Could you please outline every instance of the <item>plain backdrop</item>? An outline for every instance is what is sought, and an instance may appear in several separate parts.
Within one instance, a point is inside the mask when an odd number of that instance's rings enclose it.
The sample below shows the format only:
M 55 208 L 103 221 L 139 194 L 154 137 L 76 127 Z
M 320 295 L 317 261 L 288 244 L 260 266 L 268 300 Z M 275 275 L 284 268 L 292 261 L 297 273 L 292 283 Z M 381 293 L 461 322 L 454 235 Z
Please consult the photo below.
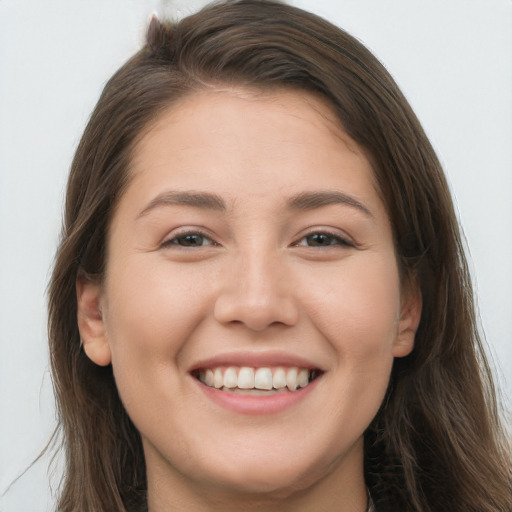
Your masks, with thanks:
M 5 493 L 10 483 L 28 467 L 47 442 L 55 425 L 54 408 L 47 356 L 46 327 L 46 288 L 59 233 L 63 192 L 70 162 L 85 124 L 106 80 L 143 42 L 146 23 L 152 11 L 179 16 L 190 13 L 205 1 L 164 2 L 144 0 L 0 0 L 0 423 L 0 497 L 0 512 L 34 512 L 54 509 L 48 482 L 58 483 L 59 463 L 51 476 L 47 474 L 49 456 L 36 463 Z M 293 3 L 324 16 L 362 40 L 390 70 L 420 118 L 446 170 L 467 239 L 481 317 L 493 363 L 509 408 L 512 392 L 512 2 L 508 0 L 299 0 Z

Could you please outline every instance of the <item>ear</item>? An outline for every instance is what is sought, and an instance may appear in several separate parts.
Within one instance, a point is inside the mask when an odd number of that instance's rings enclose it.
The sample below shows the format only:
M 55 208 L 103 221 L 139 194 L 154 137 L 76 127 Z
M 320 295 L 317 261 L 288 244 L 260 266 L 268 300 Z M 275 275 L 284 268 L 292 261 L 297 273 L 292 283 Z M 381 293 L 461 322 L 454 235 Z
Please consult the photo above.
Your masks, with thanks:
M 101 307 L 101 300 L 102 294 L 101 285 L 97 282 L 84 277 L 79 276 L 76 281 L 77 301 L 77 318 L 78 326 L 85 353 L 93 362 L 100 366 L 108 366 L 111 362 L 111 353 L 109 344 L 107 338 Z
M 420 290 L 416 283 L 404 286 L 403 294 L 401 300 L 401 308 L 400 317 L 398 323 L 398 333 L 393 345 L 393 357 L 404 357 L 410 354 L 414 347 L 415 335 L 421 318 L 422 304 L 422 299 Z

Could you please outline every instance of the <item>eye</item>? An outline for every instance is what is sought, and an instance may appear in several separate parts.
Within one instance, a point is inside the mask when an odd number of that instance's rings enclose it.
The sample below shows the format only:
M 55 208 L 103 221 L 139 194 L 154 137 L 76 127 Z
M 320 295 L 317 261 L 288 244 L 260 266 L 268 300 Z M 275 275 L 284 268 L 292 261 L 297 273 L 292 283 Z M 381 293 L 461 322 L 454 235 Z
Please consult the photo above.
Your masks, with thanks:
M 212 239 L 205 235 L 201 233 L 195 232 L 186 232 L 178 235 L 172 238 L 165 240 L 162 244 L 163 247 L 176 246 L 187 248 L 194 248 L 215 245 Z
M 343 237 L 327 232 L 313 232 L 300 239 L 296 246 L 315 247 L 345 246 L 352 247 L 355 245 Z

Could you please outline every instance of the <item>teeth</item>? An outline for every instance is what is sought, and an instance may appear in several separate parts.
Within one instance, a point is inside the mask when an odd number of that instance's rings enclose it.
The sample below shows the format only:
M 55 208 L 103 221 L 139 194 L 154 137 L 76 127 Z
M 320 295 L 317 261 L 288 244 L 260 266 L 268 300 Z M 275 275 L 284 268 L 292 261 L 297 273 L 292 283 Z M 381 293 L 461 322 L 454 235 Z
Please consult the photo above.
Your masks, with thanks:
M 297 379 L 297 368 L 290 368 L 287 373 L 286 376 L 286 381 L 288 389 L 292 390 L 292 391 L 296 390 L 298 386 Z
M 273 368 L 265 367 L 256 368 L 248 367 L 232 367 L 221 367 L 199 371 L 197 375 L 198 379 L 207 386 L 219 389 L 228 390 L 253 394 L 273 394 L 280 390 L 287 388 L 291 391 L 306 387 L 318 375 L 318 371 L 304 368 L 291 367 L 287 369 L 280 367 Z M 255 393 L 260 390 L 263 393 Z
M 283 368 L 282 369 L 281 367 L 276 369 L 273 376 L 273 388 L 277 389 L 281 389 L 286 387 L 286 374 Z
M 264 390 L 256 389 L 244 390 L 236 388 L 234 389 L 230 389 L 226 391 L 228 391 L 235 394 L 240 394 L 256 396 L 267 396 L 279 393 L 281 391 L 275 390 Z
M 242 367 L 239 371 L 238 378 L 238 389 L 254 389 L 254 381 L 255 377 L 253 368 L 246 367 Z
M 254 383 L 254 387 L 261 390 L 271 390 L 273 386 L 273 382 L 272 373 L 269 368 L 259 368 L 255 373 Z
M 228 368 L 227 368 L 224 374 L 224 378 L 223 383 L 224 387 L 230 388 L 234 388 L 237 387 L 238 383 L 238 378 L 235 367 L 230 367 Z
M 223 387 L 224 383 L 224 378 L 222 370 L 220 368 L 216 368 L 214 374 L 214 387 L 219 389 Z
M 298 374 L 297 377 L 297 383 L 299 387 L 306 387 L 309 382 L 309 374 L 310 372 L 306 369 L 301 369 Z

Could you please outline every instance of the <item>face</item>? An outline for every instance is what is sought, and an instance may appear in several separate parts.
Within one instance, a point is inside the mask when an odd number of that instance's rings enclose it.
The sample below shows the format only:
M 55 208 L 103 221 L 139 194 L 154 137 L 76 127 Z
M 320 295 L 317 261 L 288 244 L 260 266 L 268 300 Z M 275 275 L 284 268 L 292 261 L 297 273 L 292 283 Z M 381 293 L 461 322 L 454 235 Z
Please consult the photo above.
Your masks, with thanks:
M 112 364 L 120 396 L 143 441 L 150 489 L 167 486 L 195 493 L 290 495 L 324 481 L 333 485 L 362 479 L 362 435 L 379 408 L 385 392 L 394 358 L 410 353 L 420 310 L 416 300 L 406 300 L 401 291 L 390 223 L 374 182 L 370 165 L 362 150 L 340 128 L 327 104 L 308 94 L 290 91 L 257 95 L 243 90 L 197 92 L 164 113 L 139 142 L 134 155 L 131 180 L 115 211 L 108 238 L 108 257 L 104 284 L 78 283 L 79 324 L 87 355 L 98 364 Z

